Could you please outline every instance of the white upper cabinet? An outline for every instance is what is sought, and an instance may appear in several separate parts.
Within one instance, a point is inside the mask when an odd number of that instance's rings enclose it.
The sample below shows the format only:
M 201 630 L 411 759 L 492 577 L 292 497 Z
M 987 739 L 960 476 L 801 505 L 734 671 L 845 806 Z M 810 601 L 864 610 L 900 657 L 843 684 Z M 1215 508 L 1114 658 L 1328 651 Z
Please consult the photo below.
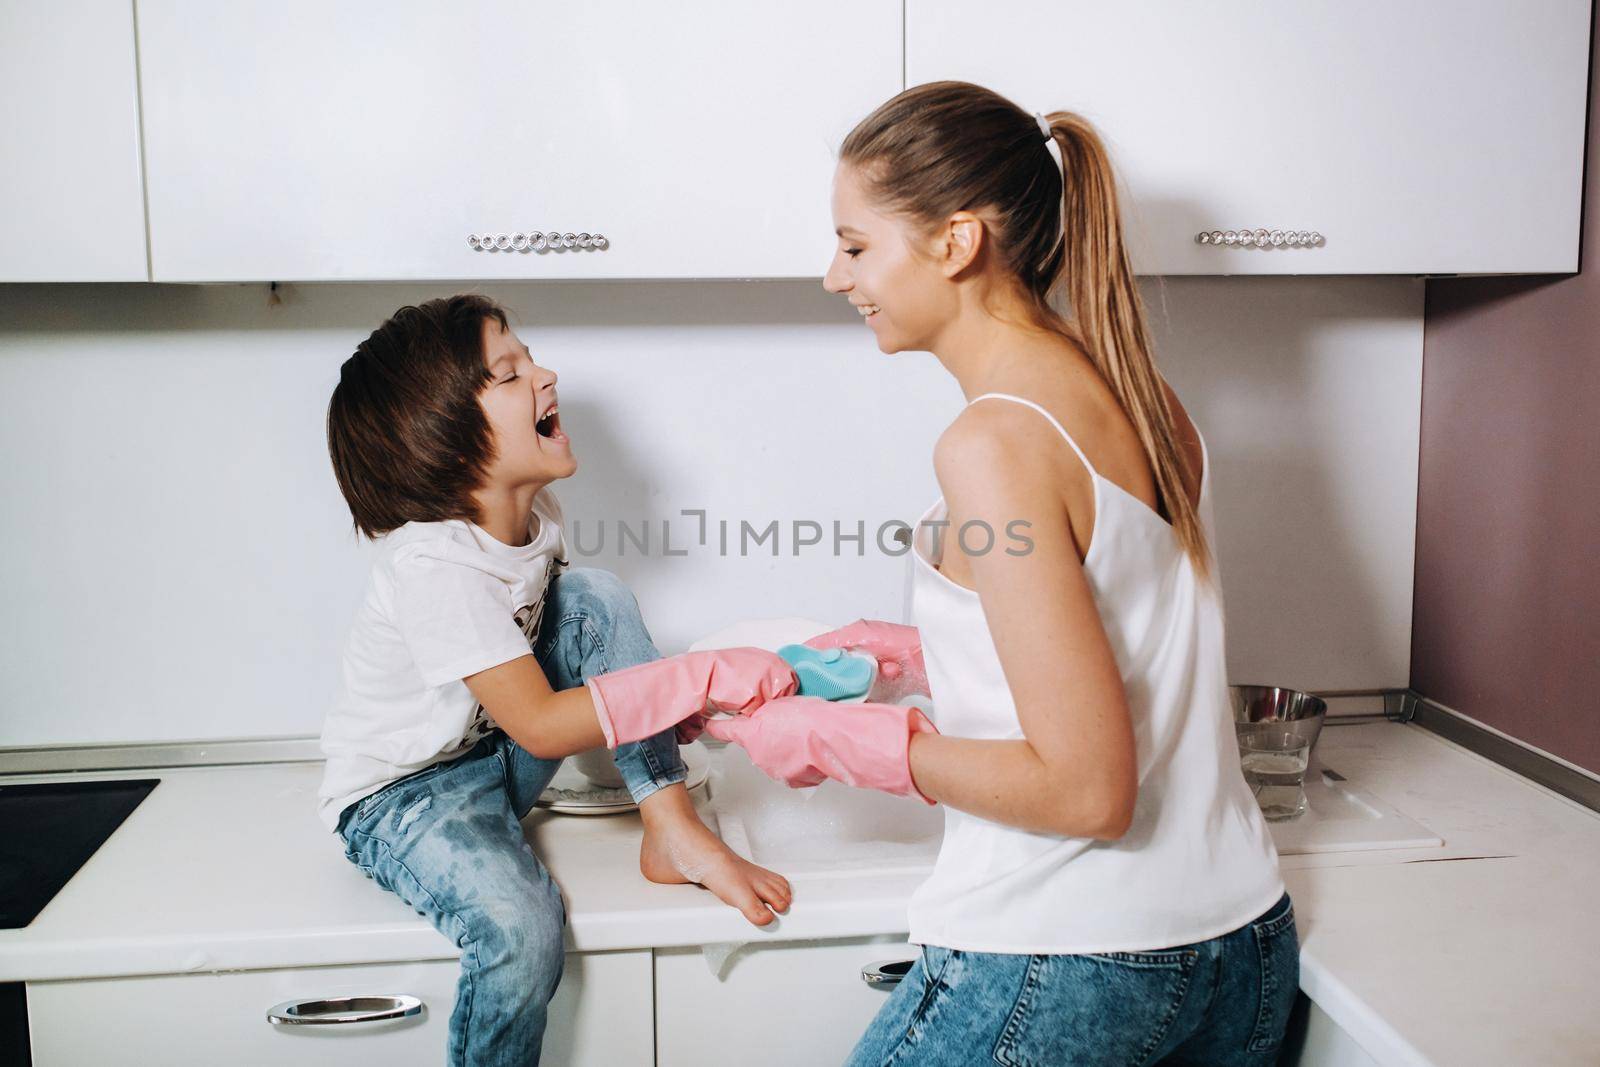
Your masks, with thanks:
M 0 198 L 0 282 L 147 280 L 144 208 L 139 161 L 139 122 L 131 0 L 0 0 L 0 100 L 5 101 L 5 118 L 0 123 L 0 164 L 4 193 Z
M 1061 0 L 914 0 L 907 5 L 907 84 L 955 78 L 987 85 L 1032 111 L 1075 110 L 1092 121 L 1107 141 L 1129 195 L 1123 206 L 1134 267 L 1141 274 L 1326 274 L 1571 272 L 1577 270 L 1589 54 L 1590 0 L 1402 0 L 1305 0 L 1298 2 L 1151 0 L 1135 4 Z M 1321 233 L 1321 245 L 1267 247 L 1197 243 L 1200 232 L 1260 230 Z
M 321 0 L 219 5 L 208 0 L 140 0 L 137 11 L 155 281 L 820 276 L 833 249 L 828 190 L 838 144 L 858 118 L 901 89 L 902 21 L 900 0 L 811 0 L 799 5 L 710 0 L 676 4 L 599 0 L 565 3 L 494 0 L 325 3 Z M 534 234 L 604 234 L 605 248 L 485 251 L 468 238 Z

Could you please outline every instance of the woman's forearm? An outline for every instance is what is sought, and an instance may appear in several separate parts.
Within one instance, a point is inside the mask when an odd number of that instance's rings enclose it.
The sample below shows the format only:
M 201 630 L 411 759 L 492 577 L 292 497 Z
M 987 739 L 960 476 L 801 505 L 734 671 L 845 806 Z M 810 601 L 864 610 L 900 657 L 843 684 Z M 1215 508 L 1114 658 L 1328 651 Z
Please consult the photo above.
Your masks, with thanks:
M 992 821 L 1036 832 L 1113 840 L 1125 833 L 1132 814 L 1131 800 L 1120 795 L 1111 783 L 1068 779 L 1068 775 L 1047 765 L 1026 740 L 975 740 L 919 732 L 910 741 L 911 774 L 918 789 L 929 798 Z

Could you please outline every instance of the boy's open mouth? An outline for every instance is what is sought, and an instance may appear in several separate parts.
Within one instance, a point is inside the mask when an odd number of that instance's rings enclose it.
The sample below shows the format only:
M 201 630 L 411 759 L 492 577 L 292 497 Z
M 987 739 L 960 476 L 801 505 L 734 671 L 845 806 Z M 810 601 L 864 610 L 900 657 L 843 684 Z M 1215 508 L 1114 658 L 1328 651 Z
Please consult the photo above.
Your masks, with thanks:
M 563 442 L 567 440 L 566 435 L 562 432 L 559 417 L 559 404 L 554 404 L 536 421 L 535 428 L 537 434 L 550 440 Z

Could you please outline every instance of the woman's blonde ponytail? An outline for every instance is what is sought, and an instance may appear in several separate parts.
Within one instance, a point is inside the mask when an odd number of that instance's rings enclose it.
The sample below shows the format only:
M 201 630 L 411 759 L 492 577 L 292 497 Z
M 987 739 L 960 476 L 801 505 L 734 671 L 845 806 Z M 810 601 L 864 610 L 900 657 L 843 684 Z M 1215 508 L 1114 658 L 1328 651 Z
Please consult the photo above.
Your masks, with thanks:
M 1114 172 L 1103 142 L 1089 122 L 1073 112 L 1059 111 L 1045 115 L 1063 160 L 1062 211 L 1063 239 L 1052 276 L 1035 294 L 1048 310 L 1049 296 L 1059 293 L 1073 312 L 1069 332 L 1090 357 L 1137 432 L 1153 472 L 1162 505 L 1187 554 L 1203 578 L 1212 574 L 1209 546 L 1197 512 L 1185 489 L 1185 459 L 1176 439 L 1172 412 L 1152 358 L 1142 299 L 1123 239 Z

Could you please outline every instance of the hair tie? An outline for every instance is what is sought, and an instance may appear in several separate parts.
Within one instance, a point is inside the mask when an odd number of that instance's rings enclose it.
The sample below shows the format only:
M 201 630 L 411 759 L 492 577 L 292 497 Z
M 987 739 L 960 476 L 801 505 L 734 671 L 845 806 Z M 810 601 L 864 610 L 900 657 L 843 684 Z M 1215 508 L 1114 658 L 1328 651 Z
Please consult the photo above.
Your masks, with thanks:
M 1064 171 L 1064 164 L 1059 145 L 1057 141 L 1050 121 L 1041 113 L 1035 111 L 1034 115 L 1037 125 L 1044 136 L 1045 144 L 1056 164 L 1057 168 Z
M 1035 111 L 1034 116 L 1039 129 L 1044 135 L 1045 145 L 1053 160 L 1064 187 L 1066 180 L 1065 165 L 1059 144 L 1056 138 L 1050 121 L 1041 113 Z M 1058 233 L 1055 241 L 1052 246 L 1052 252 L 1064 242 L 1066 226 L 1065 204 L 1063 200 L 1059 210 Z

